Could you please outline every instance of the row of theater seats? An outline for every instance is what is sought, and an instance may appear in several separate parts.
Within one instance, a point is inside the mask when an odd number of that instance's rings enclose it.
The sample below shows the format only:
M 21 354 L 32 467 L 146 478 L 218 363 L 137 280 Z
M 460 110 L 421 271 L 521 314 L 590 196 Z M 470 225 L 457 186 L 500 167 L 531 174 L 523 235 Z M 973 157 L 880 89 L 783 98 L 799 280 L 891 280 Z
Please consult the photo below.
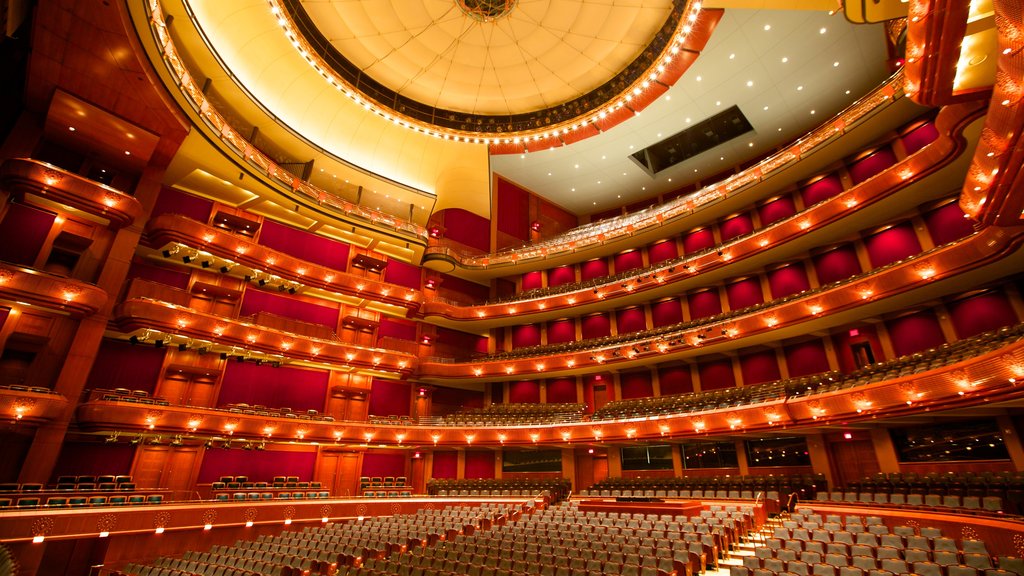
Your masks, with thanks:
M 815 494 L 815 500 L 822 501 L 841 502 L 845 504 L 860 504 L 872 506 L 897 506 L 960 509 L 970 511 L 984 510 L 990 512 L 1004 512 L 1003 499 L 997 496 L 985 496 L 987 497 L 912 493 L 905 495 L 901 493 L 882 493 L 846 491 L 822 492 Z
M 1005 496 L 1008 489 L 1024 489 L 1024 472 L 1007 471 L 995 472 L 988 471 L 979 473 L 966 472 L 932 473 L 921 475 L 914 473 L 881 473 L 860 480 L 847 483 L 843 490 L 855 492 L 867 492 L 891 494 L 929 493 L 943 495 L 950 494 L 964 496 Z
M 0 390 L 7 390 L 25 392 L 30 392 L 44 394 L 49 394 L 58 395 L 58 393 L 51 389 L 42 387 L 32 386 L 28 386 L 17 384 L 12 384 L 10 385 L 0 385 Z
M 520 495 L 535 496 L 546 492 L 554 502 L 560 501 L 566 497 L 571 489 L 571 481 L 565 478 L 557 478 L 544 480 L 510 479 L 433 479 L 427 482 L 427 493 L 433 495 L 440 495 L 443 490 L 447 496 L 461 496 L 480 495 L 482 491 L 487 491 L 492 497 L 497 490 L 499 496 L 505 496 L 504 491 L 508 490 L 511 497 L 511 491 L 519 491 Z
M 360 488 L 399 488 L 407 486 L 407 478 L 404 476 L 360 476 Z
M 333 416 L 322 414 L 317 409 L 308 409 L 305 411 L 295 411 L 289 407 L 268 407 L 264 405 L 250 405 L 246 403 L 237 403 L 235 404 L 228 404 L 222 407 L 216 408 L 216 410 L 220 410 L 247 415 L 290 418 L 305 420 L 336 421 Z
M 50 491 L 94 491 L 135 490 L 136 486 L 130 475 L 89 475 L 73 476 L 63 475 L 58 477 L 56 485 L 48 487 L 41 483 L 0 483 L 0 492 L 40 492 L 45 490 Z
M 368 421 L 372 423 L 390 425 L 394 425 L 409 426 L 417 424 L 417 420 L 407 415 L 372 415 L 368 415 Z
M 33 508 L 41 507 L 50 508 L 118 506 L 128 505 L 159 504 L 163 503 L 163 495 L 124 494 L 107 496 L 49 496 L 44 503 L 40 496 L 23 496 L 16 499 L 4 497 L 0 498 L 0 507 Z
M 616 494 L 602 494 L 606 491 L 619 491 L 632 490 L 635 496 L 639 489 L 645 496 L 647 491 L 690 491 L 689 497 L 752 498 L 759 492 L 775 491 L 785 494 L 796 490 L 806 497 L 812 497 L 820 490 L 826 488 L 827 482 L 823 474 L 787 474 L 785 475 L 729 475 L 698 477 L 671 477 L 647 478 L 609 477 L 594 484 L 587 492 L 592 495 L 603 496 L 612 496 Z M 744 496 L 742 492 L 752 492 L 754 496 Z M 695 492 L 702 492 L 701 496 L 696 496 Z
M 214 500 L 223 502 L 232 501 L 255 501 L 279 500 L 320 499 L 326 499 L 331 497 L 329 491 L 314 491 L 304 492 L 300 491 L 292 492 L 280 491 L 278 492 L 219 492 L 214 495 Z
M 148 391 L 140 390 L 129 390 L 125 388 L 117 388 L 113 389 L 97 389 L 93 390 L 94 396 L 103 401 L 113 401 L 134 403 L 152 405 L 170 405 L 166 399 L 159 397 L 151 397 Z
M 439 423 L 443 425 L 482 425 L 486 426 L 501 425 L 517 425 L 540 424 L 563 422 L 573 422 L 582 420 L 586 406 L 578 403 L 496 403 L 483 408 L 474 409 L 446 415 L 440 418 Z
M 590 420 L 606 420 L 704 411 L 764 402 L 769 400 L 830 392 L 910 375 L 945 366 L 994 350 L 1016 341 L 1024 335 L 1024 323 L 1014 326 L 991 331 L 921 352 L 874 364 L 846 374 L 832 372 L 747 386 L 727 388 L 718 390 L 664 396 L 612 401 L 594 412 Z
M 789 572 L 802 576 L 862 576 L 866 574 L 917 574 L 921 576 L 975 576 L 995 570 L 1015 574 L 1024 574 L 1024 559 L 1007 556 L 991 556 L 984 541 L 965 539 L 959 541 L 942 535 L 941 529 L 928 527 L 897 526 L 890 530 L 880 517 L 849 515 L 844 518 L 838 515 L 825 516 L 800 508 L 761 545 L 754 548 L 754 555 L 742 557 L 742 566 L 731 569 L 731 576 L 751 576 L 760 569 L 775 573 Z

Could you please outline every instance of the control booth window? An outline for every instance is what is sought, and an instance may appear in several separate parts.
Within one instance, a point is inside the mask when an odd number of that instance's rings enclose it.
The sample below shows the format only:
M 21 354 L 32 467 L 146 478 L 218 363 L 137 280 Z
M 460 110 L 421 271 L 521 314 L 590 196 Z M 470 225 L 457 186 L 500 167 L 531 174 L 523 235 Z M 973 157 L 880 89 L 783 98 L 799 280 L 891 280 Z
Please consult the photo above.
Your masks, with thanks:
M 670 445 L 658 445 L 656 446 L 645 446 L 625 447 L 621 449 L 622 463 L 622 470 L 627 471 L 652 470 L 673 470 L 673 465 Z
M 1003 439 L 1001 431 L 995 421 L 949 422 L 939 426 L 917 426 L 910 428 L 891 429 L 890 433 L 900 462 L 972 461 L 983 460 L 1009 460 L 1009 455 Z
M 694 442 L 686 442 L 681 445 L 683 468 L 688 469 L 717 468 L 738 468 L 738 462 L 735 442 L 719 442 L 698 441 Z

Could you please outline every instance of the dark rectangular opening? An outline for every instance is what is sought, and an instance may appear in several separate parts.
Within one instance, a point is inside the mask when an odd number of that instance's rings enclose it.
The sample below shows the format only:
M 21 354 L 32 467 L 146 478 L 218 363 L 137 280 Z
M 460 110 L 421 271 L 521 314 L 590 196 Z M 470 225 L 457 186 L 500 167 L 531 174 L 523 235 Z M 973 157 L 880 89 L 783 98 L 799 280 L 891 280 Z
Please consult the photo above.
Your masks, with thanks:
M 631 158 L 652 175 L 684 161 L 753 130 L 753 128 L 740 109 L 734 105 L 728 109 L 631 155 Z

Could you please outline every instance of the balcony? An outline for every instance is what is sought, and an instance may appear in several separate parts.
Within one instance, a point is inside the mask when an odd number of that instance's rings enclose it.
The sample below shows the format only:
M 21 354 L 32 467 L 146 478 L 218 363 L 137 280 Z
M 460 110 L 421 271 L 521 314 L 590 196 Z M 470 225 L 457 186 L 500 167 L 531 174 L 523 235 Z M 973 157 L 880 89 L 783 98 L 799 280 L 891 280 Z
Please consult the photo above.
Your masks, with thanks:
M 177 405 L 155 406 L 95 399 L 78 406 L 78 422 L 86 430 L 131 430 L 153 434 L 183 434 L 201 438 L 212 436 L 238 443 L 287 442 L 334 443 L 338 445 L 435 446 L 485 446 L 665 439 L 819 426 L 833 422 L 854 422 L 911 413 L 993 404 L 1024 397 L 1019 381 L 1024 381 L 1024 343 L 1017 330 L 979 339 L 971 354 L 953 357 L 959 361 L 935 367 L 911 357 L 893 364 L 895 377 L 886 377 L 890 372 L 843 380 L 839 385 L 760 398 L 750 403 L 690 411 L 541 424 L 463 425 L 439 425 L 435 418 L 403 424 L 290 418 L 220 409 Z
M 59 417 L 68 406 L 68 401 L 65 397 L 46 388 L 32 387 L 17 385 L 0 386 L 0 404 L 3 408 L 0 414 L 0 419 L 9 421 L 19 425 L 40 425 L 54 420 Z
M 91 284 L 72 279 L 6 263 L 0 263 L 0 298 L 24 305 L 36 306 L 56 312 L 68 314 L 73 317 L 80 318 L 94 314 L 107 302 L 106 292 Z
M 279 251 L 268 248 L 242 236 L 230 234 L 181 215 L 163 214 L 149 221 L 147 225 L 147 235 L 151 246 L 168 254 L 197 254 L 194 264 L 200 267 L 202 259 L 208 261 L 207 267 L 238 277 L 245 277 L 252 281 L 285 283 L 295 290 L 313 289 L 346 297 L 379 302 L 386 305 L 412 310 L 418 309 L 423 299 L 422 292 L 374 279 L 357 276 L 299 259 Z
M 0 186 L 19 196 L 31 194 L 78 209 L 95 216 L 108 220 L 112 227 L 119 228 L 132 224 L 142 213 L 142 206 L 135 198 L 115 189 L 41 161 L 25 158 L 12 158 L 4 161 L 0 166 Z
M 375 374 L 407 377 L 415 368 L 418 359 L 412 355 L 397 351 L 351 345 L 336 338 L 321 338 L 307 335 L 313 333 L 322 334 L 322 330 L 312 332 L 309 324 L 276 317 L 272 327 L 255 324 L 244 319 L 232 319 L 199 312 L 180 305 L 148 298 L 137 297 L 126 300 L 117 306 L 114 313 L 114 322 L 125 334 L 139 332 L 144 335 L 136 340 L 144 342 L 152 338 L 169 344 L 176 336 L 212 351 L 240 355 L 256 352 L 256 360 L 263 357 L 303 361 L 320 365 L 330 365 L 334 371 L 360 371 Z

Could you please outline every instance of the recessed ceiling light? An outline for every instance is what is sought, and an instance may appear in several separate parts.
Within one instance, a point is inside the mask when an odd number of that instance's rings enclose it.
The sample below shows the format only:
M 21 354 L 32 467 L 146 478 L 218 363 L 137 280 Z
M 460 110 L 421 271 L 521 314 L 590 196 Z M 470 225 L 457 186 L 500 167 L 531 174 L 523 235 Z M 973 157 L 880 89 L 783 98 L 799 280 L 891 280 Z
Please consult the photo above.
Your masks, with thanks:
M 825 27 L 823 27 L 819 29 L 819 34 L 824 34 L 827 32 L 827 28 Z
M 597 181 L 597 183 L 599 186 L 602 182 L 601 181 Z
M 601 159 L 604 160 L 606 159 L 606 155 L 602 155 Z
M 810 112 L 810 114 L 814 115 L 816 112 L 816 111 L 812 109 Z
M 617 195 L 617 198 L 620 199 L 621 199 L 621 194 Z
M 594 201 L 593 204 L 594 205 L 596 206 L 596 201 Z
M 578 169 L 579 168 L 579 164 L 575 164 L 574 167 L 574 168 Z
M 720 161 L 724 161 L 724 156 L 721 156 L 720 159 Z
M 668 178 L 668 182 L 672 182 L 672 178 Z
M 839 65 L 839 61 L 834 61 L 833 63 L 833 67 L 838 67 Z
M 769 105 L 768 107 L 767 105 L 763 107 L 763 110 L 767 111 L 769 109 Z
M 667 101 L 671 100 L 671 95 L 666 95 L 665 98 L 666 102 Z
M 549 172 L 548 171 L 547 176 L 552 176 L 552 174 L 553 173 Z
M 634 149 L 634 145 L 630 145 L 629 148 L 631 150 L 633 150 Z
M 520 157 L 522 159 L 524 159 L 525 158 L 525 154 L 521 154 Z
M 753 147 L 754 145 L 754 143 L 753 142 L 749 142 L 748 145 L 748 147 Z
M 767 31 L 771 30 L 771 25 L 769 24 L 765 24 L 764 26 L 764 30 Z
M 735 55 L 736 54 L 732 53 L 729 55 L 729 59 L 731 60 L 735 59 Z
M 571 192 L 575 192 L 576 190 L 575 188 L 571 188 Z
M 720 101 L 716 101 L 715 105 L 717 106 L 721 106 L 721 101 L 719 100 Z
M 697 77 L 696 75 L 696 81 L 698 82 L 702 81 L 702 76 L 698 75 Z
M 131 152 L 127 150 L 124 151 L 125 155 L 131 155 Z
M 788 61 L 788 57 L 783 57 L 781 60 L 782 63 L 787 63 Z
M 74 126 L 69 126 L 68 129 L 73 132 L 77 130 L 76 129 Z
M 754 83 L 753 82 L 752 80 L 748 80 L 746 83 L 747 87 L 752 87 Z
M 623 172 L 622 175 L 625 176 L 628 174 L 625 172 Z
M 662 137 L 662 133 L 658 132 L 660 133 L 657 133 L 657 137 L 660 138 Z
M 852 92 L 850 90 L 846 90 L 845 93 L 847 95 L 848 95 Z
M 691 123 L 691 118 L 687 117 L 686 119 L 685 117 L 685 122 L 687 123 Z
M 801 85 L 797 87 L 797 91 L 802 91 L 804 87 Z

